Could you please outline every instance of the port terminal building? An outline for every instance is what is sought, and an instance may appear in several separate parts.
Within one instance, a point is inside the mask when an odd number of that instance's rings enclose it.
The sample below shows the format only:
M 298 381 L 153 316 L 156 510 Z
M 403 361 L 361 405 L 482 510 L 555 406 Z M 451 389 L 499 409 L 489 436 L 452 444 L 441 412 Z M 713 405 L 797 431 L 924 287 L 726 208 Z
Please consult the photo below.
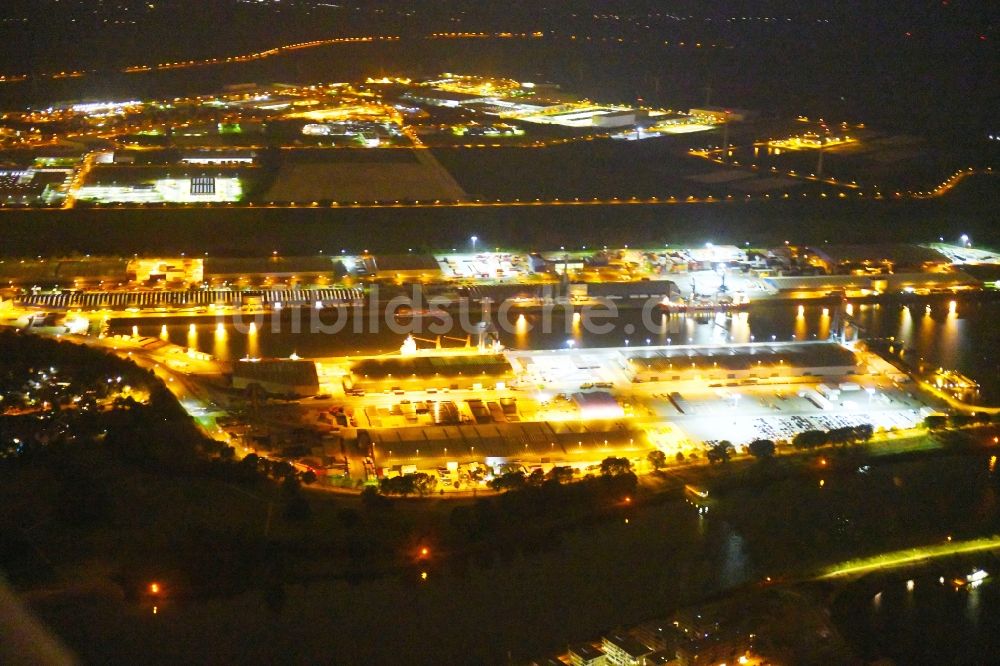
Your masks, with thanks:
M 233 388 L 243 390 L 257 387 L 267 394 L 286 396 L 291 395 L 302 397 L 316 395 L 319 390 L 319 381 L 315 362 L 308 360 L 272 359 L 270 360 L 239 360 L 233 365 L 232 384 Z
M 690 381 L 755 383 L 776 378 L 803 377 L 844 378 L 869 372 L 860 356 L 844 346 L 831 342 L 803 342 L 792 345 L 760 343 L 754 343 L 708 347 L 694 347 L 680 346 L 647 351 L 636 348 L 627 358 L 626 369 L 633 382 Z
M 981 289 L 981 281 L 962 271 L 953 270 L 948 272 L 932 273 L 903 273 L 864 275 L 846 275 L 784 276 L 769 277 L 762 279 L 774 295 L 791 299 L 815 298 L 836 295 L 842 295 L 853 298 L 890 293 L 907 293 L 922 294 L 943 293 Z
M 450 354 L 411 356 L 397 356 L 361 359 L 352 364 L 349 375 L 344 380 L 345 388 L 363 390 L 367 392 L 381 392 L 387 390 L 410 391 L 432 389 L 463 389 L 491 387 L 511 381 L 514 377 L 512 366 L 503 354 L 479 354 L 457 353 Z

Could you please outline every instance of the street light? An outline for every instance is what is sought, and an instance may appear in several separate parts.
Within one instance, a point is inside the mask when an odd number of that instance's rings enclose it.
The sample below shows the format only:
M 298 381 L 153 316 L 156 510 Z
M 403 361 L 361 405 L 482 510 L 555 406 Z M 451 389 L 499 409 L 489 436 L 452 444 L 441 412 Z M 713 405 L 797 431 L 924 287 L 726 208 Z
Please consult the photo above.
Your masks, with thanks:
M 476 244 L 478 240 L 478 236 L 473 235 L 470 240 L 471 240 L 473 254 L 476 250 Z

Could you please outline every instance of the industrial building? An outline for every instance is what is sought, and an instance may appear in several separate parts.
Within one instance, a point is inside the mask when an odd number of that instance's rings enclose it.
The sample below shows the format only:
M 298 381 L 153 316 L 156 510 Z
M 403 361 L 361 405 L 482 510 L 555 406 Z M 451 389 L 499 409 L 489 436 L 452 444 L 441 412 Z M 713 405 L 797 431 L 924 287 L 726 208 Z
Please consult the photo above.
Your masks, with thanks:
M 350 375 L 345 380 L 345 387 L 349 389 L 360 389 L 370 392 L 387 390 L 464 389 L 476 386 L 487 387 L 512 380 L 514 376 L 512 366 L 502 354 L 475 354 L 459 353 L 447 355 L 371 358 L 362 359 L 352 364 Z
M 691 380 L 723 383 L 729 381 L 755 381 L 781 377 L 844 377 L 865 372 L 856 355 L 848 349 L 838 344 L 826 342 L 811 342 L 791 345 L 756 343 L 705 348 L 677 347 L 652 351 L 637 350 L 627 359 L 627 370 L 634 382 L 667 381 L 687 381 Z
M 10 205 L 30 205 L 42 203 L 52 203 L 56 197 L 61 197 L 68 185 L 72 172 L 68 169 L 29 169 L 0 170 L 0 203 Z
M 471 109 L 485 114 L 520 120 L 529 123 L 578 128 L 632 128 L 650 118 L 650 112 L 644 109 L 622 106 L 600 105 L 585 101 L 580 101 L 550 85 L 518 82 L 507 79 L 492 79 L 446 75 L 443 79 L 429 82 L 420 87 L 408 91 L 401 96 L 420 105 Z
M 578 283 L 570 285 L 570 294 L 574 296 L 601 299 L 619 300 L 636 299 L 670 299 L 681 293 L 677 284 L 669 280 L 644 280 L 635 282 L 610 282 Z
M 889 273 L 924 272 L 944 269 L 952 263 L 947 256 L 932 248 L 911 244 L 877 244 L 855 245 L 824 244 L 806 248 L 804 253 L 812 264 L 822 266 L 829 274 L 845 274 L 858 272 L 869 273 Z
M 0 260 L 0 281 L 6 284 L 41 286 L 70 286 L 78 281 L 87 282 L 123 282 L 128 280 L 128 260 L 103 257 L 77 257 L 62 259 L 25 259 L 16 261 Z
M 154 178 L 148 182 L 106 182 L 111 176 L 106 176 L 103 182 L 91 182 L 80 187 L 75 194 L 76 199 L 83 201 L 92 201 L 98 203 L 212 203 L 237 202 L 242 198 L 243 192 L 241 178 L 233 176 L 196 175 L 188 176 Z
M 720 124 L 726 122 L 742 122 L 756 118 L 759 112 L 743 109 L 719 107 L 715 106 L 706 106 L 708 107 L 690 108 L 689 115 L 693 117 L 704 119 L 714 124 Z
M 629 109 L 627 110 L 613 110 L 596 114 L 592 116 L 592 122 L 593 126 L 603 128 L 616 128 L 633 126 L 641 120 L 648 118 L 648 112 L 636 109 Z
M 318 278 L 339 278 L 346 274 L 339 258 L 320 255 L 308 256 L 283 256 L 275 255 L 270 257 L 237 258 L 227 257 L 208 257 L 204 259 L 204 275 L 206 280 L 223 280 L 236 281 L 251 277 L 257 279 L 295 279 L 313 283 Z
M 781 297 L 798 299 L 822 297 L 830 295 L 842 295 L 853 298 L 889 293 L 909 293 L 922 294 L 954 292 L 982 288 L 981 281 L 962 271 L 954 270 L 944 273 L 907 273 L 864 275 L 826 275 L 780 276 L 764 278 L 764 283 Z
M 675 250 L 664 253 L 670 259 L 679 259 L 684 262 L 711 266 L 733 264 L 747 261 L 747 255 L 745 250 L 734 245 L 724 245 L 706 244 L 705 246 Z
M 20 295 L 17 299 L 20 304 L 55 309 L 71 309 L 75 308 L 116 310 L 137 309 L 175 309 L 229 307 L 256 309 L 267 307 L 278 309 L 284 306 L 329 307 L 353 306 L 363 301 L 364 295 L 360 288 L 272 289 L 177 289 L 87 290 L 72 290 L 49 292 L 33 292 Z
M 204 279 L 204 260 L 200 258 L 160 258 L 144 259 L 136 258 L 129 261 L 127 267 L 128 278 L 133 281 L 145 283 L 161 281 L 171 283 L 200 284 Z
M 581 271 L 587 264 L 587 258 L 579 256 L 571 256 L 564 252 L 534 252 L 529 255 L 528 259 L 531 270 L 536 273 L 549 272 L 561 274 L 571 271 Z
M 370 443 L 379 466 L 390 467 L 397 464 L 418 462 L 426 466 L 429 459 L 433 463 L 483 461 L 490 467 L 519 463 L 526 467 L 555 464 L 586 467 L 598 463 L 609 455 L 609 451 L 629 453 L 637 461 L 652 449 L 641 432 L 619 427 L 615 421 L 592 422 L 585 425 L 579 422 L 533 422 L 451 423 L 443 421 L 440 425 L 396 428 L 368 428 L 359 433 L 359 445 L 363 447 Z M 432 408 L 445 412 L 455 402 L 437 401 Z
M 572 399 L 580 411 L 580 418 L 586 420 L 611 420 L 625 417 L 625 411 L 619 402 L 610 392 L 604 391 L 590 391 L 573 393 Z
M 474 94 L 424 87 L 405 92 L 402 97 L 418 104 L 425 105 L 455 108 L 472 103 L 480 103 L 484 101 L 484 96 Z
M 232 386 L 236 389 L 246 389 L 257 386 L 266 393 L 281 396 L 290 395 L 305 397 L 318 394 L 319 382 L 315 362 L 307 360 L 276 360 L 238 361 L 233 365 Z
M 181 163 L 196 165 L 252 165 L 256 158 L 256 152 L 248 150 L 209 150 L 194 150 L 183 153 L 180 158 Z
M 525 122 L 577 128 L 615 128 L 632 127 L 649 116 L 648 111 L 624 107 L 600 106 L 587 103 L 568 103 L 552 106 L 536 111 L 525 105 L 524 108 L 511 110 L 499 115 L 515 118 Z
M 381 279 L 408 280 L 416 279 L 425 280 L 437 279 L 441 277 L 441 269 L 439 263 L 431 254 L 389 254 L 365 258 L 364 265 L 369 275 Z

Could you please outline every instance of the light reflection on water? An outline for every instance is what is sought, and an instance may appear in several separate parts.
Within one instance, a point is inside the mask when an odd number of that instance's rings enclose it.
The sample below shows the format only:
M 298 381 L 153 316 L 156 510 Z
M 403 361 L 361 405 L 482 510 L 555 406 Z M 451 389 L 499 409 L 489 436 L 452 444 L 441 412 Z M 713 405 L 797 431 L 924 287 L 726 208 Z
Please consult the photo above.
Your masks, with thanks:
M 908 307 L 902 306 L 900 312 L 899 323 L 897 331 L 896 338 L 906 344 L 912 344 L 913 340 L 913 319 Z
M 959 364 L 958 353 L 960 342 L 963 337 L 963 330 L 968 324 L 967 320 L 960 319 L 956 311 L 949 311 L 941 328 L 940 340 L 941 350 L 939 365 L 946 367 L 954 367 Z
M 956 589 L 952 583 L 953 574 L 960 571 L 955 562 L 947 560 L 927 572 L 916 577 L 913 589 L 909 589 L 904 578 L 913 574 L 901 572 L 881 580 L 879 588 L 863 590 L 864 582 L 857 582 L 859 596 L 869 600 L 866 604 L 851 593 L 843 595 L 839 604 L 840 627 L 852 642 L 857 642 L 870 659 L 878 655 L 892 658 L 898 663 L 928 663 L 993 663 L 992 659 L 984 660 L 984 656 L 995 654 L 996 644 L 993 627 L 1000 589 L 992 577 L 978 586 L 967 585 Z
M 740 312 L 733 317 L 731 323 L 731 329 L 730 327 L 732 341 L 738 343 L 750 343 L 751 329 L 749 321 L 750 315 L 748 312 Z
M 981 605 L 981 591 L 980 587 L 973 587 L 967 591 L 967 602 L 965 608 L 965 617 L 973 627 L 978 627 L 980 621 Z
M 795 320 L 794 331 L 794 336 L 796 340 L 806 340 L 808 335 L 808 330 L 804 312 L 804 307 L 799 305 L 799 310 Z
M 211 353 L 216 358 L 223 361 L 227 361 L 231 359 L 231 350 L 228 341 L 228 333 L 225 324 L 220 322 L 216 326 L 214 334 L 214 339 Z
M 831 333 L 831 319 L 828 308 L 823 308 L 818 325 L 817 338 L 821 339 L 825 339 L 829 337 Z
M 509 315 L 510 326 L 500 326 L 500 341 L 511 348 L 566 348 L 571 340 L 574 347 L 628 346 L 698 344 L 776 340 L 818 340 L 828 338 L 838 317 L 832 304 L 803 305 L 801 317 L 798 306 L 764 304 L 752 307 L 748 312 L 683 315 L 654 313 L 644 325 L 642 312 L 624 309 L 616 319 L 593 319 L 594 324 L 612 324 L 610 332 L 594 334 L 586 317 L 579 319 L 557 313 L 546 328 L 540 314 Z M 855 318 L 869 336 L 894 337 L 933 364 L 962 371 L 983 383 L 985 399 L 1000 398 L 1000 332 L 993 322 L 1000 320 L 1000 303 L 961 303 L 951 312 L 947 301 L 935 301 L 928 315 L 924 304 L 905 306 L 899 304 L 859 305 L 854 307 Z M 246 357 L 287 357 L 294 351 L 306 358 L 364 353 L 384 353 L 398 350 L 405 336 L 382 327 L 377 333 L 357 333 L 351 325 L 334 334 L 310 333 L 306 324 L 296 334 L 288 321 L 265 318 L 252 327 L 225 323 L 221 329 L 213 321 L 190 326 L 179 319 L 165 325 L 158 321 L 139 325 L 139 334 L 162 338 L 228 360 Z M 113 323 L 112 332 L 131 334 L 132 323 L 124 321 Z M 446 333 L 465 340 L 465 331 L 453 330 Z M 442 346 L 462 346 L 457 342 L 443 339 Z M 422 338 L 435 339 L 436 335 L 423 333 Z
M 251 322 L 248 329 L 246 345 L 246 352 L 245 356 L 251 358 L 261 358 L 259 335 L 256 324 Z

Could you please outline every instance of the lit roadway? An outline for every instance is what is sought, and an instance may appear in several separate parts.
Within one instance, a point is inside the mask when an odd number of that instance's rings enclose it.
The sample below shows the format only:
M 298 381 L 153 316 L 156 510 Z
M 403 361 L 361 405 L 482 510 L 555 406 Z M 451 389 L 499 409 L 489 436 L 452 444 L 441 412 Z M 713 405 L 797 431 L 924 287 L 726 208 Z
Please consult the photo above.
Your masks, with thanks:
M 1000 549 L 1000 537 L 995 536 L 965 541 L 953 541 L 950 537 L 943 543 L 885 553 L 832 566 L 816 578 L 825 579 L 858 576 L 878 570 L 905 566 L 938 558 L 955 556 Z
M 142 73 L 157 71 L 184 69 L 216 65 L 249 62 L 277 56 L 291 51 L 332 45 L 398 41 L 401 37 L 384 35 L 376 36 L 342 37 L 289 44 L 262 51 L 228 57 L 175 61 L 152 64 L 139 64 L 123 67 L 119 71 L 126 74 Z M 81 78 L 97 70 L 76 70 L 45 73 L 39 75 L 40 78 L 60 79 L 73 78 Z M 30 77 L 25 74 L 0 75 L 0 83 L 22 82 Z
M 701 197 L 668 195 L 661 197 L 614 197 L 606 199 L 580 197 L 548 200 L 535 199 L 452 201 L 417 201 L 335 202 L 327 204 L 316 201 L 283 203 L 271 202 L 260 203 L 226 202 L 129 204 L 121 203 L 88 203 L 86 208 L 96 210 L 201 210 L 209 208 L 276 209 L 375 209 L 479 208 L 577 207 L 640 206 L 669 206 L 681 204 L 703 204 L 774 201 L 788 200 L 793 198 L 788 192 L 780 194 L 708 196 Z M 796 200 L 808 198 L 821 199 L 834 198 L 845 199 L 847 194 L 842 192 L 833 197 L 824 192 L 817 194 L 802 193 L 794 197 Z M 0 204 L 0 211 L 13 212 L 42 208 L 33 206 Z M 928 198 L 914 194 L 894 194 L 890 197 L 877 193 L 866 198 L 879 200 L 887 198 Z M 865 193 L 855 192 L 858 198 L 865 198 Z
M 689 155 L 706 159 L 722 166 L 742 168 L 757 173 L 768 173 L 805 181 L 830 185 L 856 191 L 857 196 L 863 196 L 860 185 L 853 181 L 847 182 L 831 177 L 819 177 L 812 173 L 802 174 L 792 170 L 785 172 L 773 167 L 769 170 L 760 169 L 756 164 L 743 165 L 738 161 L 726 161 L 720 155 L 724 152 L 722 148 L 714 149 L 691 149 Z M 873 197 L 877 199 L 886 198 L 901 199 L 899 198 L 929 199 L 939 197 L 947 193 L 966 178 L 975 175 L 994 175 L 993 167 L 979 168 L 970 167 L 956 172 L 933 189 L 921 191 L 895 191 L 891 195 L 883 196 L 876 185 L 870 187 L 875 191 Z M 844 199 L 848 195 L 841 191 L 837 196 Z M 738 149 L 737 145 L 730 145 L 729 150 Z M 826 193 L 820 193 L 821 199 L 826 197 Z M 786 192 L 782 198 L 790 198 Z M 753 144 L 757 146 L 767 144 Z M 770 198 L 768 194 L 764 198 Z
M 214 401 L 211 393 L 198 379 L 219 378 L 223 372 L 219 364 L 206 358 L 193 358 L 184 353 L 180 347 L 154 339 L 158 343 L 157 347 L 150 349 L 145 348 L 139 343 L 150 343 L 150 338 L 75 336 L 66 336 L 70 339 L 91 346 L 109 349 L 121 356 L 129 358 L 143 367 L 152 368 L 157 375 L 163 379 L 167 386 L 186 406 L 191 403 L 199 404 L 203 408 L 209 411 Z
M 88 203 L 87 208 L 95 210 L 200 210 L 208 208 L 252 209 L 376 209 L 483 208 L 577 207 L 663 206 L 728 203 L 775 202 L 813 198 L 821 200 L 833 199 L 842 201 L 849 198 L 848 193 L 842 191 L 833 196 L 823 192 L 810 194 L 805 192 L 794 196 L 788 193 L 765 194 L 686 196 L 620 197 L 602 198 L 573 197 L 548 199 L 516 198 L 512 200 L 475 200 L 353 201 L 322 203 L 318 201 L 294 202 L 227 202 L 130 204 L 120 203 Z M 867 195 L 855 184 L 804 176 L 804 178 L 852 189 L 851 196 L 857 199 L 928 199 L 943 196 L 964 179 L 974 175 L 996 175 L 991 168 L 975 170 L 970 168 L 955 174 L 932 191 L 896 192 L 886 195 L 879 192 Z M 82 185 L 88 172 L 93 166 L 91 152 L 76 174 L 62 210 L 73 208 L 75 204 L 74 194 Z M 40 207 L 0 203 L 0 212 L 15 212 Z
M 822 183 L 850 189 L 859 189 L 860 186 L 853 182 L 844 182 L 832 177 L 818 177 L 813 174 L 800 174 L 793 170 L 785 172 L 779 172 L 776 167 L 772 167 L 767 173 L 771 173 L 812 182 Z M 748 167 L 737 161 L 727 161 L 714 155 L 722 154 L 723 148 L 707 150 L 690 150 L 688 154 L 694 156 L 704 158 L 724 166 L 745 168 L 757 172 L 763 171 L 756 164 L 752 164 Z M 729 148 L 730 152 L 739 147 L 732 144 Z
M 251 53 L 225 57 L 173 61 L 151 64 L 135 64 L 124 67 L 117 71 L 127 74 L 193 68 L 255 61 L 273 57 L 299 50 L 335 45 L 401 41 L 401 37 L 394 35 L 371 35 L 365 36 L 342 37 L 289 44 Z M 569 41 L 615 43 L 620 44 L 627 41 L 623 38 L 567 35 L 549 31 L 506 32 L 441 32 L 431 33 L 416 39 L 435 40 L 496 40 L 501 41 L 518 40 L 565 39 Z M 60 79 L 79 78 L 94 73 L 98 70 L 65 70 L 38 74 L 38 78 Z M 720 44 L 710 43 L 675 41 L 662 41 L 662 47 L 716 48 Z M 28 80 L 30 76 L 24 73 L 0 74 L 0 83 L 18 83 Z M 631 38 L 628 43 L 638 43 L 637 39 Z
M 976 405 L 970 405 L 958 400 L 929 382 L 914 377 L 914 381 L 924 390 L 945 402 L 953 409 L 970 413 L 1000 414 L 1000 407 L 991 407 Z
M 63 204 L 63 209 L 72 209 L 76 202 L 76 195 L 80 188 L 84 185 L 98 155 L 98 152 L 91 152 L 86 154 L 80 166 L 75 173 L 71 182 L 67 196 Z

